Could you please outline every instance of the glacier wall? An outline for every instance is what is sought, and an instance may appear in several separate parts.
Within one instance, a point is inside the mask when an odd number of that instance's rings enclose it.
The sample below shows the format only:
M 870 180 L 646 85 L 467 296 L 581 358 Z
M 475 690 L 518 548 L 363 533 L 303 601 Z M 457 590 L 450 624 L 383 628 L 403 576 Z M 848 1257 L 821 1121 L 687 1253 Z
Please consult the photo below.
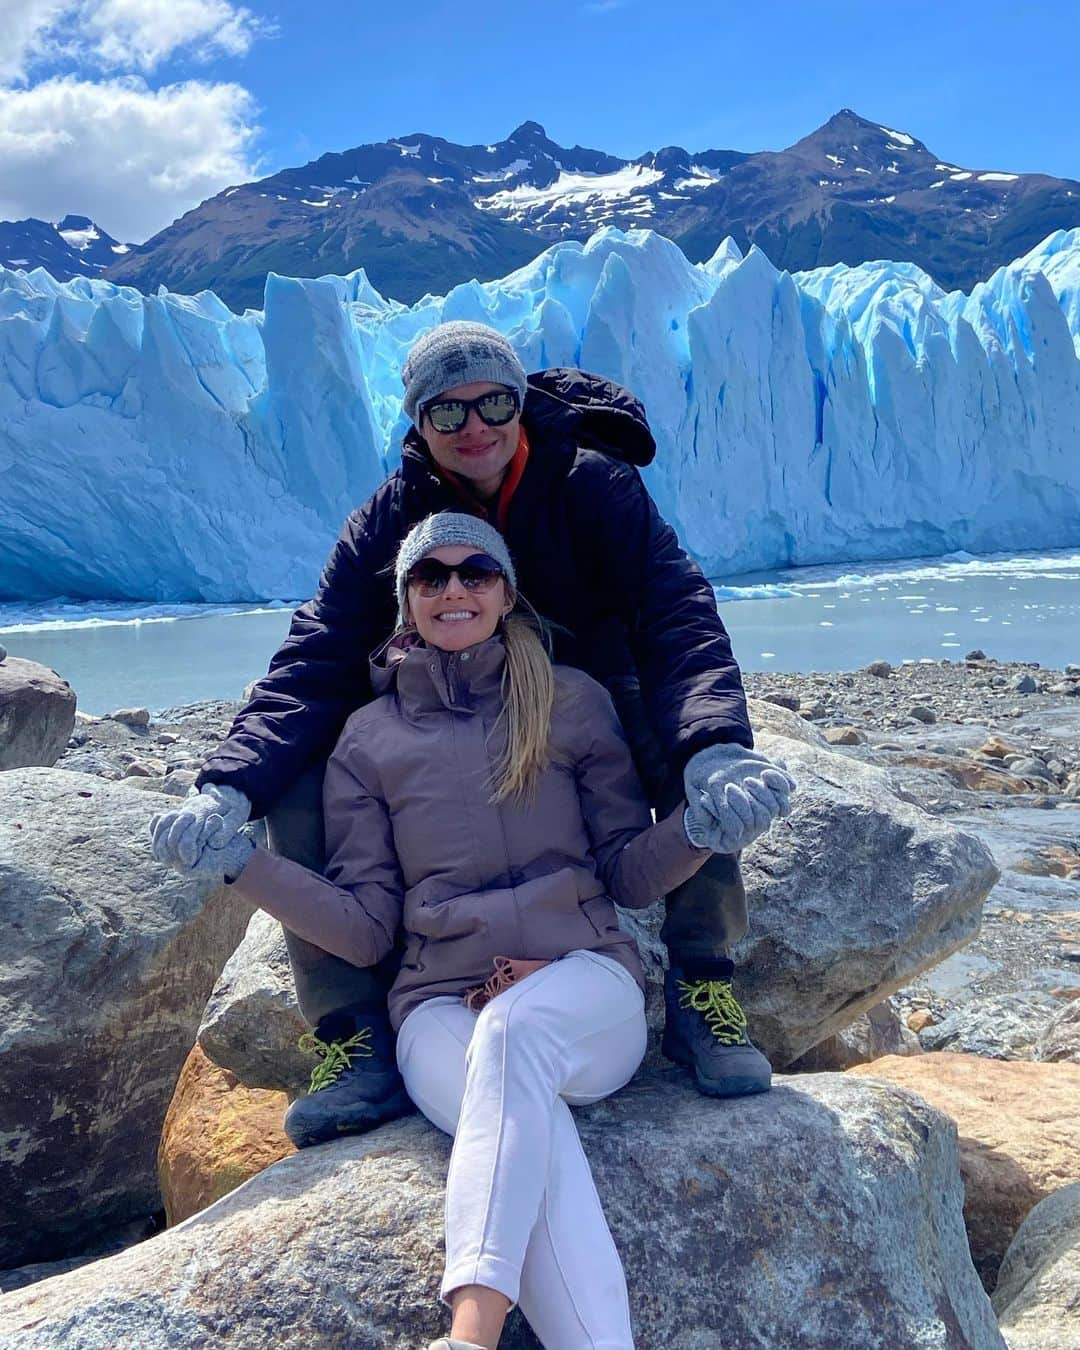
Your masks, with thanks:
M 264 311 L 235 316 L 213 294 L 150 296 L 97 280 L 54 281 L 47 273 L 0 271 L 0 597 L 230 601 L 301 597 L 309 594 L 343 519 L 395 466 L 402 433 L 399 366 L 416 335 L 446 318 L 487 320 L 511 337 L 528 369 L 575 364 L 618 379 L 644 398 L 660 447 L 645 480 L 687 546 L 713 577 L 784 565 L 1080 545 L 1080 230 L 1060 232 L 968 294 L 943 292 L 913 264 L 875 263 L 788 275 L 754 249 L 744 258 L 728 240 L 706 264 L 691 265 L 674 244 L 647 231 L 608 230 L 580 244 L 559 244 L 501 282 L 468 284 L 408 307 L 381 298 L 361 273 L 313 280 L 268 277 Z

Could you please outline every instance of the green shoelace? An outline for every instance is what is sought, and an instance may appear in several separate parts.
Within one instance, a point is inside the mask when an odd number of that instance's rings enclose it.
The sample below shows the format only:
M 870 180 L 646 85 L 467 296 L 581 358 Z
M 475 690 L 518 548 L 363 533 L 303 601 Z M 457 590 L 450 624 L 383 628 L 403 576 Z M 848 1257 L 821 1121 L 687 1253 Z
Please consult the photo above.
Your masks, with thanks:
M 745 1043 L 747 1037 L 747 1016 L 733 993 L 730 980 L 707 980 L 687 981 L 679 979 L 676 983 L 680 993 L 680 1006 L 701 1013 L 714 1037 L 723 1044 L 734 1045 Z
M 372 1057 L 374 1052 L 370 1044 L 371 1028 L 364 1028 L 346 1041 L 323 1042 L 311 1031 L 299 1037 L 298 1048 L 305 1053 L 313 1053 L 321 1056 L 321 1062 L 313 1069 L 309 1089 L 309 1095 L 332 1085 L 343 1071 L 351 1067 L 352 1059 L 358 1057 Z

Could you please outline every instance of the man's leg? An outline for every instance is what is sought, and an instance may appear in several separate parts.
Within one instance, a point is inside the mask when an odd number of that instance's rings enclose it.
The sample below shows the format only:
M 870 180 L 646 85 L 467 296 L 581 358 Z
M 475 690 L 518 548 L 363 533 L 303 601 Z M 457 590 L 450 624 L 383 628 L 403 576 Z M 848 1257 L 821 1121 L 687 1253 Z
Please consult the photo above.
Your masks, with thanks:
M 692 878 L 667 896 L 667 915 L 660 935 L 669 952 L 669 966 L 665 980 L 666 1025 L 662 1051 L 669 1057 L 692 1068 L 699 1089 L 711 1095 L 742 1095 L 769 1089 L 772 1072 L 767 1060 L 748 1039 L 745 1014 L 733 995 L 731 948 L 747 930 L 746 898 L 737 856 L 715 855 Z M 637 678 L 620 676 L 607 683 L 648 797 L 660 815 L 669 814 L 684 797 L 682 774 L 672 774 L 650 724 Z
M 412 1110 L 395 1062 L 394 1039 L 387 1015 L 386 995 L 401 958 L 396 951 L 372 968 L 358 968 L 283 929 L 300 1011 L 314 1029 L 309 1045 L 322 1058 L 312 1075 L 311 1092 L 291 1105 L 284 1121 L 287 1134 L 299 1148 L 345 1134 L 362 1132 Z M 321 790 L 326 765 L 320 762 L 303 773 L 265 818 L 270 850 L 319 872 L 326 862 Z
M 735 967 L 729 951 L 748 928 L 745 890 L 736 856 L 716 854 L 696 874 L 666 897 L 667 914 L 660 935 L 669 952 L 669 968 L 665 977 L 666 1022 L 662 1048 L 667 1057 L 691 1067 L 699 1089 L 709 1095 L 734 1096 L 766 1091 L 771 1085 L 771 1065 L 749 1039 L 746 1017 L 731 988 Z M 684 797 L 681 775 L 675 776 L 666 784 L 659 801 L 660 814 L 668 814 Z

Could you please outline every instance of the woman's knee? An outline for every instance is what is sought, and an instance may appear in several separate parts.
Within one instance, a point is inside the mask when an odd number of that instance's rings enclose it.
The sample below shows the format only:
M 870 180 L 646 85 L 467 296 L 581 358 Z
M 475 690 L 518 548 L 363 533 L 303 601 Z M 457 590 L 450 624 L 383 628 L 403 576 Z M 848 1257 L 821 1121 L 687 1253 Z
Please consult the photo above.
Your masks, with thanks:
M 481 1062 L 495 1060 L 519 1068 L 527 1064 L 537 1069 L 556 1066 L 559 1058 L 557 1041 L 545 1024 L 541 1014 L 512 990 L 491 1000 L 479 1014 L 468 1049 L 466 1063 L 469 1069 Z

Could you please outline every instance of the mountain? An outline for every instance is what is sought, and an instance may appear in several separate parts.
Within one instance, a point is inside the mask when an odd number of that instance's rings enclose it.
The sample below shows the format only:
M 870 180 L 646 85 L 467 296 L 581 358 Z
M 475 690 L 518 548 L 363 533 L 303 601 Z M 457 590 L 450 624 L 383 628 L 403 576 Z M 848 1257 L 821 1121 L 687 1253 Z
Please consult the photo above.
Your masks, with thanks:
M 57 286 L 30 275 L 0 270 L 0 597 L 232 602 L 309 595 L 342 521 L 400 460 L 402 357 L 418 334 L 445 318 L 484 319 L 508 335 L 527 368 L 576 363 L 629 386 L 643 399 L 658 439 L 657 459 L 643 471 L 645 482 L 686 546 L 712 576 L 799 564 L 1069 547 L 1080 543 L 1080 232 L 1059 232 L 971 292 L 946 294 L 911 263 L 871 263 L 789 276 L 755 249 L 744 258 L 730 241 L 701 267 L 656 233 L 606 230 L 588 241 L 555 243 L 507 285 L 494 281 L 410 308 L 382 299 L 360 274 L 318 282 L 271 276 L 264 311 L 237 317 L 214 295 L 139 297 L 102 279 Z
M 111 260 L 108 277 L 152 293 L 160 285 L 187 294 L 211 288 L 235 310 L 262 305 L 266 273 L 310 277 L 362 268 L 382 294 L 410 303 L 427 292 L 441 295 L 463 280 L 502 277 L 554 242 L 586 239 L 600 226 L 649 227 L 677 242 L 691 261 L 703 261 L 730 235 L 743 251 L 755 243 L 780 267 L 791 271 L 884 258 L 917 263 L 945 288 L 968 288 L 1060 228 L 1080 226 L 1080 181 L 962 167 L 933 153 L 913 135 L 875 123 L 845 108 L 804 139 L 779 152 L 690 151 L 673 145 L 628 161 L 591 148 L 559 146 L 537 122 L 524 122 L 504 142 L 466 146 L 421 133 L 336 153 L 217 194 L 146 242 Z M 8 256 L 45 263 L 28 244 Z
M 98 276 L 133 246 L 119 243 L 86 216 L 69 215 L 56 224 L 32 218 L 19 221 L 0 221 L 0 265 L 28 270 L 43 266 L 56 280 L 65 281 L 78 276 Z

